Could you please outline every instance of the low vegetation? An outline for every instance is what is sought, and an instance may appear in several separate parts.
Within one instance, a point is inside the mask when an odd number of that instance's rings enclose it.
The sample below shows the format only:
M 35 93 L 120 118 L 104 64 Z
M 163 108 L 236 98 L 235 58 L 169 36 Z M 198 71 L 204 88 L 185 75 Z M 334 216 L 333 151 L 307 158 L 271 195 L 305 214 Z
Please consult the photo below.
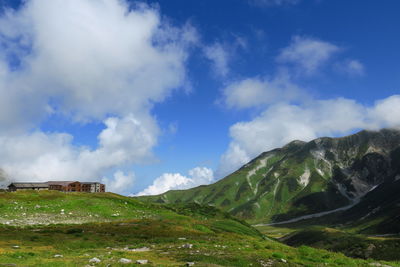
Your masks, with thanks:
M 56 192 L 27 192 L 1 193 L 0 198 L 1 206 L 0 210 L 1 218 L 8 214 L 8 219 L 14 218 L 13 225 L 3 223 L 0 227 L 0 266 L 83 266 L 87 265 L 100 266 L 125 266 L 134 265 L 140 259 L 149 266 L 182 266 L 194 264 L 194 266 L 369 266 L 377 261 L 350 258 L 340 253 L 334 253 L 305 246 L 294 248 L 268 238 L 246 223 L 236 219 L 212 207 L 206 207 L 195 204 L 166 206 L 155 204 L 145 204 L 133 199 L 113 194 L 88 194 L 82 193 L 68 194 Z M 86 222 L 76 221 L 71 224 L 66 222 L 60 213 L 63 208 L 65 217 L 70 212 L 81 215 Z M 52 217 L 53 223 L 39 219 L 35 224 L 33 214 Z M 397 262 L 381 263 L 393 266 L 400 266 Z M 24 216 L 31 217 L 30 221 L 24 224 Z
M 285 243 L 292 246 L 299 246 L 306 245 L 318 248 L 323 248 L 332 251 L 341 252 L 350 257 L 362 258 L 366 259 L 371 258 L 379 260 L 400 260 L 400 256 L 399 252 L 400 248 L 400 235 L 369 236 L 352 233 L 348 231 L 321 227 L 311 227 L 287 235 L 280 239 Z

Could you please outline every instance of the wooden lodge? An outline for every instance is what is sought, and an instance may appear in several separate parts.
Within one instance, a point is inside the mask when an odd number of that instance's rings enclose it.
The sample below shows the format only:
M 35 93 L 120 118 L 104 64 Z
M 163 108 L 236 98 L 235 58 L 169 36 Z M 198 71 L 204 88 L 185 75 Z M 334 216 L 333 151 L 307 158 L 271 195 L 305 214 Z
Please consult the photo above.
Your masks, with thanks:
M 29 182 L 25 182 L 21 183 L 15 182 L 17 183 L 12 183 L 8 186 L 9 190 L 9 191 L 26 190 L 47 190 L 49 189 L 49 185 L 47 183 Z
M 97 182 L 90 182 L 68 181 L 49 181 L 42 183 L 35 182 L 31 182 L 19 183 L 20 182 L 11 183 L 8 187 L 9 191 L 30 190 L 54 190 L 64 192 L 92 192 L 90 193 L 99 192 L 105 192 L 105 185 Z

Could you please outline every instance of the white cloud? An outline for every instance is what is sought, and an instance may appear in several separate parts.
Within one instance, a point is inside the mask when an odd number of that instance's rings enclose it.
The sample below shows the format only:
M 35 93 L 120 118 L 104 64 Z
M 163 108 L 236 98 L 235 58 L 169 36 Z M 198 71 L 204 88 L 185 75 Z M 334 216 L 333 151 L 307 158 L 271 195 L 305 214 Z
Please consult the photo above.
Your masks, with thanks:
M 231 126 L 230 131 L 230 135 L 232 139 L 228 149 L 221 158 L 220 166 L 217 171 L 218 179 L 233 171 L 259 154 L 284 145 L 293 140 L 298 140 L 309 141 L 320 136 L 334 136 L 347 134 L 358 129 L 379 129 L 385 127 L 389 127 L 396 128 L 400 127 L 400 118 L 392 114 L 400 114 L 400 95 L 396 95 L 385 99 L 378 101 L 371 107 L 360 104 L 353 100 L 341 98 L 326 100 L 313 100 L 297 105 L 286 103 L 282 103 L 269 106 L 264 112 L 252 120 L 237 123 Z
M 154 180 L 153 184 L 137 194 L 138 195 L 158 195 L 170 190 L 186 189 L 205 184 L 208 184 L 212 182 L 214 178 L 213 172 L 211 169 L 204 167 L 197 167 L 188 171 L 188 176 L 185 176 L 179 173 L 165 173 L 160 176 Z
M 1 167 L 11 179 L 26 180 L 49 180 L 66 179 L 99 180 L 105 173 L 116 172 L 112 179 L 103 178 L 109 183 L 109 187 L 120 191 L 133 183 L 134 174 L 124 174 L 118 170 L 127 165 L 153 161 L 152 149 L 156 144 L 160 130 L 150 111 L 154 103 L 162 101 L 175 90 L 186 85 L 185 63 L 190 45 L 197 41 L 197 31 L 187 23 L 178 29 L 162 20 L 157 10 L 143 4 L 132 6 L 121 0 L 69 0 L 28 0 L 17 10 L 7 10 L 0 18 L 0 119 Z M 66 120 L 78 121 L 82 123 L 102 121 L 106 127 L 98 136 L 98 147 L 94 149 L 73 145 L 73 136 L 66 133 L 43 133 L 36 129 L 50 114 L 56 114 Z
M 314 38 L 298 36 L 294 36 L 290 45 L 282 50 L 280 54 L 277 58 L 278 63 L 286 63 L 293 64 L 297 68 L 297 72 L 304 73 L 309 75 L 314 73 L 326 62 L 332 57 L 332 55 L 341 49 L 337 46 L 328 42 L 319 40 Z
M 124 118 L 108 118 L 105 122 L 106 128 L 98 135 L 98 148 L 93 150 L 86 147 L 77 147 L 72 144 L 73 139 L 71 135 L 58 133 L 48 134 L 37 132 L 30 134 L 11 136 L 0 136 L 0 143 L 1 147 L 0 156 L 2 168 L 12 180 L 24 181 L 77 180 L 87 181 L 92 180 L 98 180 L 109 170 L 129 164 L 136 164 L 153 159 L 151 149 L 155 146 L 157 138 L 154 122 L 150 121 L 146 124 L 139 122 L 132 115 Z M 130 189 L 119 185 L 124 182 L 126 187 L 132 185 L 130 179 L 134 175 L 129 175 L 122 179 L 118 170 L 112 179 L 105 179 L 109 190 Z M 115 186 L 110 182 L 116 181 Z
M 173 89 L 183 85 L 185 78 L 184 64 L 187 56 L 186 49 L 187 43 L 193 41 L 193 28 L 187 27 L 180 29 L 161 22 L 157 10 L 142 6 L 129 11 L 126 2 L 114 0 L 106 1 L 73 0 L 69 1 L 56 0 L 46 1 L 32 0 L 25 3 L 21 10 L 7 12 L 0 20 L 0 30 L 3 47 L 12 47 L 1 51 L 2 64 L 1 79 L 2 84 L 0 94 L 3 100 L 5 95 L 10 101 L 9 105 L 1 105 L 1 114 L 7 113 L 15 116 L 9 119 L 18 122 L 24 118 L 21 110 L 32 111 L 35 118 L 42 118 L 49 111 L 45 107 L 50 104 L 56 106 L 56 110 L 70 114 L 79 119 L 103 119 L 108 114 L 117 114 L 122 116 L 148 109 L 155 102 L 162 101 Z M 15 70 L 7 69 L 7 62 L 3 61 L 13 55 L 17 57 L 21 65 Z M 8 119 L 2 117 L 2 123 Z
M 223 89 L 223 98 L 226 105 L 230 108 L 247 108 L 256 106 L 260 106 L 282 101 L 290 101 L 292 100 L 306 98 L 306 95 L 293 83 L 292 83 L 287 75 L 280 75 L 273 78 L 266 78 L 262 79 L 258 78 L 250 78 L 231 83 L 227 87 Z
M 347 60 L 341 63 L 336 64 L 336 68 L 341 72 L 346 73 L 351 76 L 361 76 L 365 74 L 365 68 L 363 64 L 360 61 L 352 59 L 353 60 Z
M 248 152 L 244 150 L 242 146 L 237 142 L 232 141 L 229 145 L 229 146 L 226 152 L 222 155 L 220 160 L 219 165 L 216 171 L 216 178 L 222 178 L 227 175 L 234 171 L 238 168 L 251 160 L 251 158 Z
M 204 47 L 204 53 L 207 59 L 208 59 L 213 63 L 213 67 L 216 73 L 221 76 L 225 76 L 229 73 L 229 68 L 228 64 L 230 58 L 226 47 L 219 43 L 212 44 L 214 45 Z
M 369 123 L 371 128 L 375 128 L 377 129 L 383 127 L 400 127 L 400 116 L 396 115 L 400 113 L 400 95 L 395 95 L 381 100 L 377 100 L 373 108 L 368 109 L 368 116 L 370 120 Z
M 133 186 L 135 178 L 134 174 L 132 173 L 125 174 L 120 171 L 116 171 L 118 172 L 115 172 L 112 179 L 105 177 L 102 180 L 102 182 L 109 186 L 107 186 L 107 191 L 114 192 L 125 193 L 125 194 L 129 193 L 129 189 Z
M 230 133 L 231 141 L 225 153 L 221 156 L 220 163 L 216 171 L 216 177 L 221 178 L 243 165 L 260 153 L 280 147 L 293 140 L 301 140 L 308 141 L 321 136 L 334 136 L 348 134 L 359 129 L 378 129 L 384 127 L 400 127 L 400 119 L 392 114 L 400 113 L 400 96 L 396 95 L 376 102 L 373 106 L 368 106 L 351 99 L 340 98 L 321 100 L 313 98 L 305 89 L 297 85 L 295 81 L 299 74 L 314 74 L 331 59 L 333 55 L 341 50 L 338 46 L 314 38 L 294 36 L 290 45 L 282 50 L 277 58 L 279 72 L 274 76 L 263 78 L 249 78 L 229 83 L 222 91 L 222 101 L 229 108 L 241 109 L 246 108 L 262 108 L 260 113 L 251 120 L 236 123 L 230 127 Z M 364 67 L 358 60 L 348 60 L 341 64 L 336 64 L 336 67 L 340 66 L 340 70 L 352 75 L 363 75 Z

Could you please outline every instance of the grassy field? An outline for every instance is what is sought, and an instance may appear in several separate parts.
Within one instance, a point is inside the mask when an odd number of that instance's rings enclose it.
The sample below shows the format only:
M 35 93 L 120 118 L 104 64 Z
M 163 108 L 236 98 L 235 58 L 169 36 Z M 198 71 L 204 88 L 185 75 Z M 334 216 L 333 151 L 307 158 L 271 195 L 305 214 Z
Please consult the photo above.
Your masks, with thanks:
M 306 245 L 318 248 L 323 248 L 331 251 L 342 252 L 349 257 L 366 258 L 373 258 L 379 260 L 385 260 L 400 261 L 400 235 L 370 236 L 353 233 L 347 230 L 343 230 L 318 226 L 310 227 L 290 233 L 279 239 L 292 246 L 299 246 Z
M 193 262 L 195 266 L 369 266 L 377 261 L 348 258 L 344 254 L 303 246 L 297 248 L 291 247 L 265 237 L 258 231 L 247 224 L 215 209 L 194 204 L 165 206 L 153 204 L 144 204 L 133 199 L 112 194 L 86 194 L 82 193 L 68 194 L 56 192 L 32 192 L 5 193 L 0 194 L 0 216 L 3 220 L 5 216 L 13 225 L 4 223 L 0 225 L 0 266 L 83 266 L 87 265 L 98 266 L 135 266 L 137 260 L 148 260 L 148 266 L 183 266 Z M 400 266 L 397 262 L 382 263 L 392 266 Z M 132 260 L 127 264 L 120 263 L 121 259 Z M 52 217 L 51 222 L 40 217 L 46 216 Z M 100 262 L 90 263 L 96 257 Z M 26 221 L 25 216 L 31 218 Z
M 125 197 L 111 193 L 100 193 L 96 194 L 86 193 L 64 193 L 56 191 L 21 191 L 17 192 L 0 192 L 0 223 L 10 225 L 28 225 L 64 223 L 71 224 L 76 224 L 92 222 L 99 222 L 114 221 L 128 219 L 143 219 L 157 216 L 161 212 L 165 212 L 165 209 L 160 210 L 157 206 L 144 204 L 131 198 Z

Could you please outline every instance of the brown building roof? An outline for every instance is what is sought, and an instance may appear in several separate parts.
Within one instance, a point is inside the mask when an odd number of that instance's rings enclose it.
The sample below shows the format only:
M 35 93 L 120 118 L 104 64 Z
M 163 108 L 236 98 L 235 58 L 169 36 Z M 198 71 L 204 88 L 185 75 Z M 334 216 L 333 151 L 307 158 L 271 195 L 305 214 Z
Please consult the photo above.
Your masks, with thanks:
M 20 183 L 12 183 L 8 186 L 14 186 L 20 188 L 47 188 L 50 186 L 46 183 L 30 182 L 22 182 Z
M 69 184 L 79 182 L 77 181 L 48 181 L 47 184 L 50 185 L 57 185 L 68 186 Z

